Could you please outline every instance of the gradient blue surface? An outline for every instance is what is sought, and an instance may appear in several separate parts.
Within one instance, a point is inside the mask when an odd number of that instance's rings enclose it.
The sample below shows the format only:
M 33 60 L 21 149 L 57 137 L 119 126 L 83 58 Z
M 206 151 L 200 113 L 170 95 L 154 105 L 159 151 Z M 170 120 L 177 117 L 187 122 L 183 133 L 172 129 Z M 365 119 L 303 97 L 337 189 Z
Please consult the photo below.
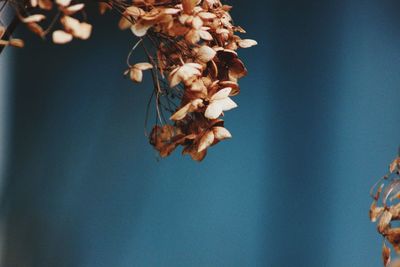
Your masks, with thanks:
M 31 267 L 226 266 L 318 266 L 346 267 L 380 266 L 380 239 L 367 216 L 370 203 L 368 192 L 375 179 L 385 173 L 388 163 L 394 156 L 399 143 L 400 87 L 400 4 L 396 1 L 231 1 L 235 22 L 246 28 L 248 36 L 260 41 L 257 47 L 241 52 L 249 70 L 249 76 L 241 81 L 241 94 L 236 98 L 239 108 L 227 114 L 226 125 L 235 137 L 211 149 L 206 159 L 199 164 L 177 153 L 159 162 L 143 134 L 145 106 L 151 90 L 149 82 L 136 87 L 122 77 L 125 57 L 134 39 L 131 34 L 115 32 L 115 25 L 106 24 L 109 18 L 100 19 L 92 40 L 61 47 L 31 39 L 26 48 L 16 53 L 12 102 L 11 137 L 6 189 L 1 207 L 7 222 L 7 239 L 3 266 Z

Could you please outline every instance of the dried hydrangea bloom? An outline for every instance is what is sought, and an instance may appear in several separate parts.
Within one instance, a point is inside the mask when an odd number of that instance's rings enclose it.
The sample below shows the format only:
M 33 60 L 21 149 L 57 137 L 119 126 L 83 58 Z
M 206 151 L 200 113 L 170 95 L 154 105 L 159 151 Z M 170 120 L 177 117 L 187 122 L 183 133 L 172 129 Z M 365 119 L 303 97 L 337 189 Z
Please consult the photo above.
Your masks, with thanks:
M 382 251 L 383 262 L 384 266 L 400 266 L 400 262 L 397 258 L 395 261 L 391 261 L 391 249 L 387 246 L 385 242 L 390 243 L 396 255 L 400 253 L 400 228 L 395 227 L 394 221 L 395 222 L 400 220 L 400 157 L 398 157 L 389 165 L 389 172 L 376 183 L 371 190 L 371 196 L 374 198 L 370 208 L 369 215 L 372 222 L 377 222 L 377 231 L 383 236 L 384 240 Z
M 234 25 L 230 14 L 231 6 L 223 4 L 220 0 L 135 0 L 131 1 L 113 0 L 99 1 L 99 9 L 102 14 L 108 10 L 116 10 L 121 16 L 118 27 L 123 30 L 129 29 L 137 39 L 127 58 L 128 69 L 124 73 L 135 83 L 141 83 L 145 71 L 150 72 L 153 82 L 153 93 L 156 104 L 157 124 L 151 129 L 150 142 L 162 157 L 168 156 L 179 146 L 183 147 L 182 153 L 190 155 L 194 160 L 202 160 L 207 153 L 207 149 L 221 141 L 233 137 L 225 127 L 222 119 L 228 111 L 238 106 L 231 98 L 241 92 L 237 81 L 247 74 L 247 70 L 239 57 L 237 49 L 253 47 L 257 42 L 251 39 L 243 39 L 238 35 L 246 32 L 239 26 Z M 76 39 L 86 40 L 91 36 L 92 25 L 87 22 L 84 14 L 85 4 L 79 0 L 30 0 L 30 8 L 21 8 L 16 4 L 16 11 L 21 21 L 33 32 L 43 38 L 50 33 L 55 44 L 64 44 Z M 143 46 L 148 61 L 130 63 L 133 52 L 140 44 Z M 22 46 L 24 44 L 17 39 L 0 40 L 0 45 Z M 58 14 L 52 16 L 54 9 Z M 376 212 L 375 217 L 382 215 Z M 3 31 L 0 27 L 0 37 Z

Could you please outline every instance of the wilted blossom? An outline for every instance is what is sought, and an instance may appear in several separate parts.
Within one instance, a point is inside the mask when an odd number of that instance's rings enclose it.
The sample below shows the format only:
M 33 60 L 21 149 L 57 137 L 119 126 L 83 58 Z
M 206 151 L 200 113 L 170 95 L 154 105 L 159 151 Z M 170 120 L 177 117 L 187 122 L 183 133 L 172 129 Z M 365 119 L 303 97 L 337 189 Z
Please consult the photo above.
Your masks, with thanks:
M 237 52 L 238 48 L 250 48 L 258 43 L 251 39 L 243 39 L 238 35 L 246 32 L 241 27 L 233 24 L 230 12 L 232 6 L 224 4 L 219 0 L 107 0 L 99 2 L 100 14 L 112 9 L 121 15 L 118 25 L 121 30 L 130 30 L 137 40 L 127 58 L 128 69 L 124 72 L 133 82 L 138 83 L 143 80 L 144 72 L 151 74 L 156 105 L 157 124 L 153 127 L 150 136 L 150 142 L 162 157 L 168 156 L 179 146 L 183 147 L 182 154 L 188 154 L 195 160 L 202 160 L 205 156 L 208 148 L 221 141 L 233 137 L 225 127 L 222 119 L 228 111 L 238 106 L 231 98 L 240 92 L 238 81 L 248 73 Z M 33 32 L 43 38 L 50 34 L 54 43 L 64 44 L 76 39 L 87 40 L 92 32 L 92 25 L 86 21 L 85 4 L 79 0 L 30 0 L 29 8 L 21 9 L 16 5 L 16 10 L 21 21 Z M 136 63 L 130 64 L 133 52 L 139 45 L 143 46 L 147 59 Z M 22 46 L 23 42 L 17 39 L 0 40 L 0 45 Z M 382 215 L 379 209 L 372 215 L 378 217 Z M 0 26 L 0 38 L 5 29 Z M 56 9 L 57 16 L 53 16 Z
M 370 208 L 369 214 L 372 222 L 377 222 L 377 229 L 384 239 L 384 243 L 382 249 L 383 266 L 400 267 L 400 263 L 399 259 L 391 260 L 391 249 L 385 244 L 387 243 L 391 244 L 395 254 L 400 254 L 400 228 L 395 226 L 394 222 L 399 221 L 400 219 L 400 157 L 398 157 L 389 165 L 389 172 L 378 181 L 371 190 L 371 196 L 374 198 Z

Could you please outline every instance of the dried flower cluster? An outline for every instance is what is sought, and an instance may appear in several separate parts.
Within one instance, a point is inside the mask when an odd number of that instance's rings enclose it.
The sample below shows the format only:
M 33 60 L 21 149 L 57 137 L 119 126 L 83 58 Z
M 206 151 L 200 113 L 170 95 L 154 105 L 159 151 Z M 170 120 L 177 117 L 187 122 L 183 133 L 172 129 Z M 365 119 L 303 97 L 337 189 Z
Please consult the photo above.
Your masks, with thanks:
M 127 58 L 128 69 L 125 73 L 133 82 L 141 82 L 143 78 L 143 71 L 150 70 L 153 81 L 157 121 L 150 134 L 150 142 L 162 157 L 168 156 L 179 146 L 183 146 L 183 154 L 188 154 L 195 160 L 201 160 L 205 157 L 208 148 L 227 138 L 231 138 L 231 134 L 224 126 L 224 122 L 221 118 L 225 112 L 238 106 L 231 98 L 239 93 L 238 80 L 248 73 L 237 52 L 237 48 L 246 48 L 256 45 L 256 41 L 249 39 L 242 39 L 236 34 L 245 32 L 241 27 L 233 25 L 232 19 L 229 13 L 232 7 L 223 4 L 218 0 L 136 0 L 129 2 L 116 0 L 100 3 L 100 10 L 103 14 L 106 9 L 116 10 L 121 14 L 120 29 L 130 29 L 138 39 Z M 17 9 L 20 19 L 35 33 L 44 38 L 51 30 L 53 43 L 62 44 L 69 42 L 74 38 L 86 40 L 90 35 L 93 28 L 90 24 L 77 18 L 76 14 L 83 14 L 84 4 L 69 0 L 30 0 L 29 9 Z M 131 54 L 141 43 L 147 56 L 147 62 L 130 63 Z M 48 18 L 43 13 L 49 12 L 56 7 L 57 12 L 45 31 L 40 24 Z M 171 113 L 169 121 L 164 112 Z M 7 44 L 13 45 L 12 38 Z
M 372 222 L 377 222 L 377 229 L 384 239 L 382 253 L 383 262 L 384 266 L 396 267 L 400 267 L 400 259 L 391 260 L 391 249 L 386 245 L 387 241 L 393 248 L 396 254 L 400 254 L 400 227 L 396 227 L 395 223 L 400 220 L 400 157 L 397 157 L 390 165 L 389 172 L 378 181 L 371 189 L 371 196 L 374 198 L 370 208 L 369 215 Z

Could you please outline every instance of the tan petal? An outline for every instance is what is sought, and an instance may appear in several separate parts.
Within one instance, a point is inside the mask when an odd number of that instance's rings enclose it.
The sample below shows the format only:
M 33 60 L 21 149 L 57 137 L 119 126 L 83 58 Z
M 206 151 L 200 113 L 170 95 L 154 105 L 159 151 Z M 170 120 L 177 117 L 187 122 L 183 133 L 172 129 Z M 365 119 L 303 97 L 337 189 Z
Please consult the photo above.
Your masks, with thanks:
M 79 24 L 79 31 L 74 33 L 74 36 L 81 39 L 85 40 L 89 38 L 91 34 L 92 29 L 92 25 L 84 22 Z
M 187 41 L 192 44 L 195 44 L 200 41 L 200 36 L 199 31 L 195 29 L 191 29 L 185 36 L 186 41 Z
M 221 107 L 222 111 L 227 111 L 237 107 L 237 105 L 233 100 L 228 97 L 223 99 L 213 101 L 213 103 L 215 103 L 219 105 Z
M 387 264 L 390 264 L 391 258 L 391 253 L 390 248 L 387 247 L 385 243 L 383 243 L 382 252 L 382 257 L 383 263 L 385 267 L 389 265 Z
M 139 83 L 141 82 L 143 77 L 143 73 L 142 70 L 141 70 L 137 68 L 133 67 L 132 69 L 131 67 L 130 74 L 130 79 L 135 82 Z
M 186 14 L 191 14 L 193 10 L 196 5 L 197 0 L 182 0 L 182 4 L 183 10 Z
M 72 0 L 57 0 L 55 1 L 58 5 L 63 6 L 65 7 L 70 5 L 71 1 Z
M 385 234 L 387 239 L 392 245 L 396 253 L 400 253 L 400 228 L 391 228 L 393 229 L 388 229 L 386 233 Z
M 191 91 L 200 92 L 205 91 L 206 89 L 205 85 L 204 84 L 203 80 L 199 79 L 196 80 L 191 84 L 190 89 Z
M 187 114 L 190 108 L 191 104 L 192 103 L 188 103 L 173 114 L 170 118 L 170 120 L 172 120 L 176 121 L 181 120 L 186 117 Z
M 53 32 L 52 35 L 53 42 L 57 44 L 64 44 L 70 42 L 73 38 L 74 37 L 70 34 L 64 31 L 60 30 L 57 30 Z
M 119 29 L 124 30 L 125 30 L 131 27 L 132 26 L 132 22 L 127 19 L 126 17 L 122 16 L 120 20 L 119 21 L 118 25 Z
M 223 112 L 222 108 L 218 103 L 214 102 L 211 102 L 206 109 L 204 116 L 209 119 L 215 119 L 219 117 L 222 113 Z
M 69 31 L 74 35 L 80 31 L 80 24 L 79 20 L 76 19 L 72 17 L 68 16 L 63 16 L 60 21 L 62 21 L 61 22 L 67 31 Z
M 153 65 L 149 63 L 145 62 L 140 62 L 142 63 L 138 63 L 134 65 L 134 67 L 140 70 L 145 70 L 152 69 L 153 67 Z
M 45 19 L 46 17 L 44 15 L 40 14 L 36 14 L 29 16 L 22 19 L 22 22 L 26 23 L 39 22 Z
M 203 26 L 203 22 L 201 18 L 197 16 L 195 18 L 194 16 L 192 23 L 192 27 L 195 29 L 199 29 Z
M 200 152 L 207 149 L 214 141 L 214 133 L 212 131 L 208 131 L 208 132 L 204 134 L 200 140 L 197 152 Z
M 30 0 L 31 7 L 36 7 L 38 4 L 38 0 Z
M 174 15 L 180 12 L 182 10 L 175 8 L 165 8 L 163 12 L 164 12 L 164 14 Z
M 387 229 L 389 226 L 390 222 L 392 218 L 392 214 L 388 211 L 384 211 L 384 212 L 380 218 L 378 225 L 378 229 L 379 233 L 385 233 Z
M 213 132 L 216 139 L 221 140 L 227 139 L 232 137 L 231 133 L 225 128 L 224 127 L 216 126 L 217 127 L 213 127 Z
M 257 41 L 250 39 L 242 39 L 244 40 L 240 40 L 238 43 L 238 45 L 242 48 L 247 48 L 257 45 Z
M 201 12 L 197 15 L 204 20 L 208 20 L 216 18 L 216 15 L 214 13 L 208 12 Z
M 51 10 L 53 6 L 53 2 L 50 0 L 38 0 L 38 4 L 41 9 L 47 10 Z
M 229 87 L 225 87 L 227 88 L 224 88 L 215 93 L 211 98 L 212 102 L 214 100 L 220 100 L 228 97 L 232 89 Z
M 384 208 L 382 207 L 377 207 L 376 205 L 376 201 L 374 201 L 371 205 L 369 213 L 370 220 L 373 222 L 377 222 L 376 221 L 382 214 L 384 210 Z
M 67 7 L 66 9 L 65 7 L 65 12 L 66 10 L 68 14 L 72 14 L 83 9 L 85 5 L 84 3 L 81 3 L 73 5 Z
M 208 31 L 204 30 L 199 30 L 198 33 L 201 38 L 201 39 L 205 40 L 210 41 L 214 38 L 212 36 Z
M 201 61 L 206 63 L 207 62 L 208 62 L 214 58 L 216 54 L 216 51 L 210 47 L 205 45 L 204 45 L 200 47 L 197 54 L 197 58 Z
M 20 39 L 10 39 L 8 43 L 11 46 L 19 48 L 23 48 L 24 46 L 24 41 Z
M 144 37 L 142 36 L 146 35 L 148 29 L 152 27 L 152 24 L 142 23 L 144 22 L 140 21 L 131 26 L 131 31 L 138 37 Z
M 28 23 L 27 26 L 31 31 L 41 37 L 45 36 L 44 35 L 44 31 L 42 27 L 37 23 Z
M 133 18 L 137 18 L 144 15 L 145 13 L 146 12 L 142 9 L 138 7 L 134 6 L 129 6 L 131 7 L 126 8 L 125 13 L 129 15 L 135 17 Z
M 194 63 L 187 63 L 182 66 L 179 69 L 177 73 L 182 81 L 188 82 L 194 80 L 195 77 L 201 75 L 201 71 L 199 69 L 203 68 L 202 67 L 200 64 Z

